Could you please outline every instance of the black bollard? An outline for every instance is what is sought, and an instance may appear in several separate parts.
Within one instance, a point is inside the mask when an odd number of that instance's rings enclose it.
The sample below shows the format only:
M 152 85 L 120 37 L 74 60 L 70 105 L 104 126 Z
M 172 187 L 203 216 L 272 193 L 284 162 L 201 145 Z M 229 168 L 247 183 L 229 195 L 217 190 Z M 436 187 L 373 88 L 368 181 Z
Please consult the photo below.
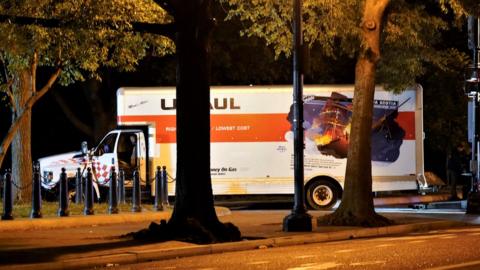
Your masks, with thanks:
M 85 200 L 84 215 L 93 215 L 94 213 L 93 205 L 94 201 L 93 192 L 93 177 L 91 172 L 91 168 L 87 168 L 87 175 L 85 183 Z
M 163 209 L 161 198 L 162 198 L 162 193 L 161 187 L 162 189 L 161 180 L 162 175 L 161 174 L 161 170 L 160 166 L 157 166 L 156 172 L 155 175 L 155 193 L 154 210 L 158 211 L 162 211 Z
M 68 203 L 68 182 L 65 168 L 61 168 L 62 172 L 61 171 L 60 178 L 59 199 L 59 203 L 58 216 L 69 216 Z
M 81 204 L 83 200 L 83 194 L 82 177 L 81 168 L 77 168 L 76 178 L 75 187 L 75 203 L 77 204 Z
M 125 177 L 124 170 L 122 169 L 119 170 L 118 189 L 118 197 L 119 203 L 124 204 L 126 203 L 125 194 Z
M 167 175 L 166 166 L 163 166 L 161 181 L 162 191 L 162 205 L 164 208 L 169 205 L 168 198 L 168 180 Z
M 30 217 L 33 218 L 40 218 L 42 217 L 41 208 L 41 190 L 40 171 L 40 167 L 38 162 L 37 161 L 34 165 L 33 170 L 32 191 L 32 208 Z
M 118 209 L 117 190 L 117 174 L 115 170 L 115 167 L 112 167 L 110 175 L 109 195 L 109 206 L 108 213 L 111 214 L 116 214 L 120 211 Z
M 13 193 L 12 186 L 12 176 L 10 171 L 7 171 L 4 178 L 4 183 L 3 204 L 3 213 L 1 219 L 4 220 L 13 220 L 12 209 L 13 211 L 13 196 L 12 191 Z
M 133 187 L 132 206 L 131 211 L 134 212 L 141 212 L 141 207 L 140 203 L 141 199 L 140 180 L 138 170 L 134 170 L 133 175 Z

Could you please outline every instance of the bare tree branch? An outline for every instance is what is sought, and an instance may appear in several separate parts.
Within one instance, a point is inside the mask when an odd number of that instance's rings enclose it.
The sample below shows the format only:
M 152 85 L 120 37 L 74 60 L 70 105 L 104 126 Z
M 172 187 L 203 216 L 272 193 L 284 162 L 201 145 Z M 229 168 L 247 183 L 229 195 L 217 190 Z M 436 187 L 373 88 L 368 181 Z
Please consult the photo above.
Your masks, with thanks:
M 36 48 L 34 51 L 32 63 L 31 69 L 32 79 L 32 93 L 35 93 L 36 91 L 36 73 L 38 62 L 38 52 Z
M 39 99 L 51 89 L 52 86 L 55 82 L 59 76 L 62 71 L 62 70 L 59 66 L 54 73 L 55 74 L 52 74 L 47 83 L 27 101 L 25 106 L 31 108 L 35 102 Z
M 87 135 L 91 137 L 93 137 L 93 132 L 92 128 L 79 119 L 76 114 L 72 111 L 65 101 L 59 94 L 54 91 L 53 90 L 52 94 L 55 99 L 62 110 L 63 112 L 76 128 Z
M 3 72 L 5 83 L 5 89 L 6 90 L 0 91 L 5 93 L 8 99 L 8 103 L 9 103 L 11 107 L 11 110 L 14 114 L 16 111 L 16 105 L 14 101 L 13 92 L 12 86 L 14 82 L 14 80 L 9 78 L 8 72 L 5 60 L 3 54 L 0 53 L 0 61 L 3 67 Z
M 15 114 L 17 110 L 16 104 L 14 99 L 12 86 L 14 82 L 13 78 L 12 80 L 7 81 L 6 85 L 6 89 L 5 91 L 1 91 L 5 93 L 8 99 L 8 102 L 10 105 L 12 113 Z
M 173 39 L 174 36 L 176 32 L 176 25 L 175 23 L 163 24 L 157 24 L 138 22 L 133 22 L 131 23 L 132 27 L 132 31 L 134 32 L 141 33 L 147 33 L 160 35 Z

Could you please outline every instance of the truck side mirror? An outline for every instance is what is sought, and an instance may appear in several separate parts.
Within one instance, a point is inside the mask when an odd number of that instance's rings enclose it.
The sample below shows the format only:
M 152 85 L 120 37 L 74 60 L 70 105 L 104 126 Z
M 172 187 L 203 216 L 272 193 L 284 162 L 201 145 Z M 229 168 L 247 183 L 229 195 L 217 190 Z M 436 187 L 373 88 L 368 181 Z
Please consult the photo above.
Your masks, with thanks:
M 83 141 L 81 144 L 81 150 L 82 154 L 86 155 L 88 152 L 88 145 L 86 141 Z

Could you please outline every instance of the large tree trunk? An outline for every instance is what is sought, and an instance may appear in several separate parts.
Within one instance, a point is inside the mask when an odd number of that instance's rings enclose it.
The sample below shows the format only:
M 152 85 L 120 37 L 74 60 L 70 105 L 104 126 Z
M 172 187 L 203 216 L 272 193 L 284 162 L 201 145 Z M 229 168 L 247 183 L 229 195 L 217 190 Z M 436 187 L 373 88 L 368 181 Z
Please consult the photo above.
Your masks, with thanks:
M 32 163 L 31 152 L 31 107 L 27 108 L 24 106 L 33 93 L 32 82 L 32 75 L 28 69 L 27 69 L 20 72 L 13 86 L 14 89 L 13 93 L 16 105 L 17 112 L 12 115 L 12 122 L 14 122 L 20 113 L 25 115 L 19 122 L 18 132 L 15 135 L 12 142 L 12 179 L 15 184 L 16 195 L 17 199 L 23 202 L 31 202 Z
M 148 230 L 143 231 L 135 235 L 140 238 L 176 239 L 199 243 L 207 243 L 240 240 L 240 233 L 237 227 L 230 223 L 224 224 L 220 222 L 215 212 L 210 171 L 210 89 L 209 85 L 210 73 L 210 41 L 214 20 L 211 16 L 211 0 L 179 0 L 165 2 L 171 5 L 163 6 L 174 15 L 177 32 L 175 40 L 177 60 L 177 80 L 176 97 L 177 113 L 176 117 L 177 155 L 176 190 L 176 197 L 173 213 L 167 224 L 163 223 L 159 226 L 153 223 Z
M 177 89 L 176 93 L 177 105 L 177 166 L 176 201 L 172 221 L 180 221 L 190 217 L 198 217 L 200 221 L 216 221 L 216 216 L 214 212 L 210 172 L 210 114 L 209 104 L 210 100 L 209 83 L 209 60 L 208 55 L 210 30 L 205 21 L 209 19 L 208 14 L 201 14 L 197 1 L 184 1 L 183 15 L 175 17 L 179 29 L 176 40 L 177 60 Z M 202 7 L 204 13 L 208 7 Z
M 232 239 L 226 227 L 220 223 L 215 213 L 210 172 L 210 90 L 209 86 L 210 72 L 210 42 L 213 19 L 211 15 L 211 0 L 186 0 L 178 2 L 179 6 L 175 10 L 175 21 L 178 27 L 176 38 L 177 68 L 177 161 L 176 184 L 176 197 L 174 210 L 169 223 L 173 227 L 183 227 L 190 224 L 199 225 L 211 234 L 211 239 L 201 239 L 201 241 L 226 241 Z
M 347 160 L 343 197 L 339 207 L 334 213 L 318 220 L 322 223 L 337 225 L 358 226 L 380 226 L 390 224 L 389 220 L 375 213 L 373 202 L 371 164 L 371 143 L 372 121 L 376 66 L 380 58 L 380 37 L 382 18 L 389 0 L 367 0 L 364 7 L 364 13 L 361 25 L 362 33 L 363 48 L 358 57 L 355 72 L 355 83 L 352 121 Z

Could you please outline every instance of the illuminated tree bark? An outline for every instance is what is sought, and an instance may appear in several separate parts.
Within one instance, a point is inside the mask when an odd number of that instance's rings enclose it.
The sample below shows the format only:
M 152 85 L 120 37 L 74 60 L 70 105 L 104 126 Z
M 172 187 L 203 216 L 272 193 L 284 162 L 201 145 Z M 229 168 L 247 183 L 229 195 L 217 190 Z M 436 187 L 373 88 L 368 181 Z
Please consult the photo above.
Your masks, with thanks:
M 379 226 L 389 224 L 389 220 L 375 213 L 373 204 L 371 162 L 371 143 L 372 121 L 376 66 L 380 58 L 380 35 L 382 27 L 382 19 L 385 10 L 390 0 L 367 0 L 364 7 L 363 18 L 361 23 L 363 48 L 358 57 L 355 72 L 355 83 L 352 122 L 346 169 L 343 198 L 339 207 L 335 212 L 324 218 L 323 222 L 334 225 L 373 226 Z
M 37 56 L 37 52 L 34 52 L 33 62 L 30 68 L 22 70 L 12 81 L 7 94 L 12 112 L 12 123 L 6 135 L 1 142 L 0 147 L 0 166 L 2 163 L 11 144 L 12 148 L 12 179 L 18 188 L 16 191 L 16 198 L 24 202 L 31 202 L 32 163 L 31 156 L 31 111 L 33 106 L 46 92 L 50 90 L 53 84 L 57 79 L 62 69 L 59 68 L 52 74 L 48 81 L 41 89 L 37 91 L 35 86 L 36 82 Z
M 18 188 L 16 191 L 17 199 L 24 202 L 28 202 L 31 201 L 31 189 L 32 173 L 31 144 L 31 108 L 25 107 L 25 103 L 32 94 L 32 77 L 29 71 L 25 70 L 20 73 L 13 86 L 14 90 L 13 92 L 15 99 L 17 111 L 12 113 L 12 122 L 15 122 L 17 117 L 17 113 L 24 114 L 24 117 L 18 121 L 19 131 L 15 135 L 12 142 L 12 179 Z

